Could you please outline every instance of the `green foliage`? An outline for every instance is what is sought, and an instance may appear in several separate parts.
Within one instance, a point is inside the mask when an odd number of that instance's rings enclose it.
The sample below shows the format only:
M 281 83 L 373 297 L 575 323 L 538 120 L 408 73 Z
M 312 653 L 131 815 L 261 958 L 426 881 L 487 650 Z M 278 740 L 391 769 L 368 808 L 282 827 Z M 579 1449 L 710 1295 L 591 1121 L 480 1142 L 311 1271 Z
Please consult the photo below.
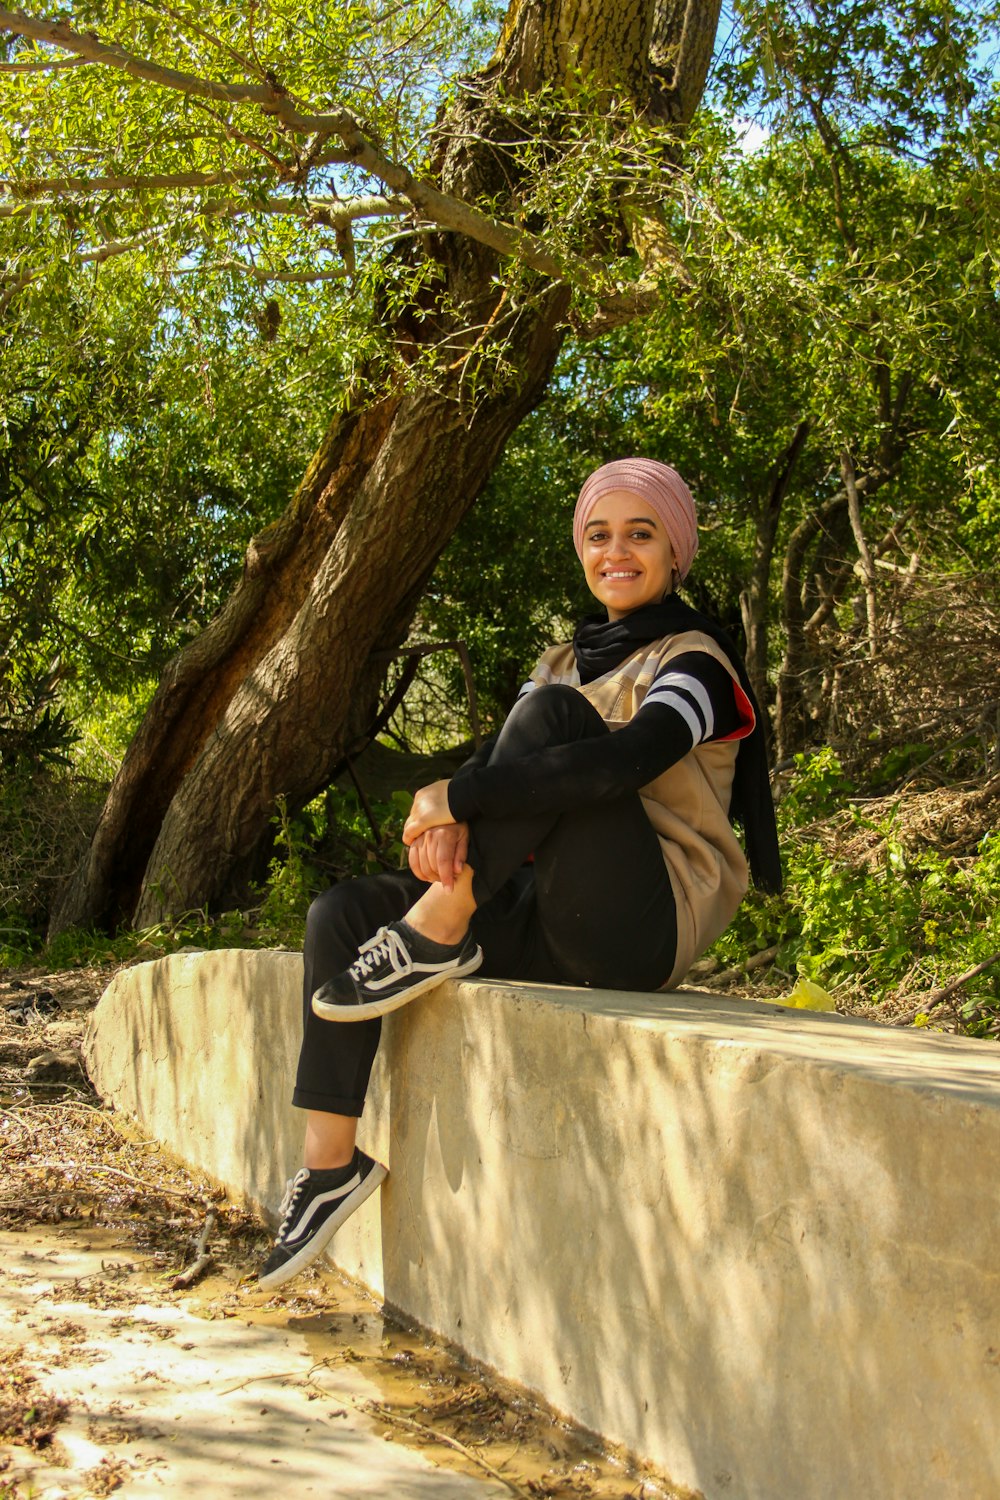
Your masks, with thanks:
M 794 779 L 778 810 L 786 883 L 782 897 L 749 894 L 735 921 L 711 951 L 726 964 L 778 943 L 777 969 L 814 980 L 851 1003 L 877 1004 L 893 996 L 905 996 L 938 987 L 1000 950 L 1000 839 L 987 832 L 972 857 L 955 858 L 901 836 L 902 802 L 873 818 L 862 798 L 857 801 L 833 751 L 797 757 Z M 994 967 L 964 986 L 960 1001 L 966 1029 L 973 1035 L 991 1034 L 1000 1013 L 1000 975 Z
M 119 256 L 127 256 L 147 285 L 187 287 L 190 302 L 223 307 L 252 299 L 264 310 L 268 277 L 286 278 L 280 300 L 305 301 L 324 309 L 328 349 L 371 342 L 370 305 L 356 290 L 381 254 L 385 233 L 378 218 L 358 228 L 347 256 L 340 227 L 310 210 L 310 199 L 380 194 L 384 186 L 327 132 L 301 144 L 255 103 L 206 98 L 196 83 L 191 92 L 98 65 L 0 75 L 0 177 L 21 189 L 0 223 L 0 262 L 15 317 L 39 317 L 33 306 L 72 286 L 81 265 L 98 281 Z M 64 23 L 113 42 L 135 56 L 195 80 L 259 88 L 269 82 L 308 111 L 348 109 L 379 148 L 420 174 L 427 169 L 432 128 L 441 102 L 459 75 L 483 61 L 496 27 L 494 6 L 419 0 L 389 8 L 364 0 L 330 6 L 179 4 L 165 10 L 119 1 L 64 7 Z M 53 51 L 24 37 L 2 35 L 2 54 L 23 64 L 52 59 Z M 89 191 L 85 181 L 96 176 L 105 186 Z
M 36 305 L 38 318 L 0 338 L 0 679 L 24 699 L 23 681 L 45 681 L 57 661 L 61 693 L 82 712 L 96 688 L 134 692 L 137 679 L 157 676 L 168 658 L 212 617 L 237 573 L 247 539 L 282 512 L 336 402 L 344 367 L 336 352 L 319 348 L 319 310 L 300 311 L 294 298 L 281 298 L 281 324 L 270 342 L 263 343 L 255 321 L 262 305 L 244 295 L 214 308 L 149 287 L 133 271 L 116 265 L 92 289 L 77 285 L 64 306 Z
M 735 8 L 737 40 L 719 69 L 718 85 L 731 109 L 741 114 L 757 109 L 790 133 L 821 109 L 882 144 L 909 150 L 934 149 L 963 131 L 977 100 L 988 99 L 994 80 L 995 59 L 985 41 L 996 32 L 997 6 L 988 0 L 942 0 L 815 0 L 806 7 L 789 0 L 740 0 Z
M 284 798 L 279 798 L 273 822 L 275 851 L 256 906 L 215 914 L 196 909 L 145 929 L 123 931 L 112 937 L 91 930 L 69 929 L 47 944 L 44 935 L 48 908 L 53 889 L 84 850 L 105 789 L 101 784 L 49 773 L 0 781 L 0 966 L 42 963 L 54 969 L 158 957 L 188 947 L 301 947 L 307 910 L 314 896 L 336 881 L 405 865 L 406 853 L 400 836 L 413 796 L 402 789 L 368 803 L 378 835 L 354 787 L 332 788 L 293 816 Z
M 319 872 L 310 859 L 307 824 L 310 820 L 308 808 L 304 817 L 296 819 L 290 817 L 285 797 L 279 797 L 276 816 L 271 820 L 276 829 L 275 844 L 277 851 L 269 866 L 268 877 L 257 919 L 262 939 L 269 944 L 276 941 L 300 948 L 304 937 L 305 916 L 309 903 L 322 887 Z
M 1000 104 L 982 36 L 997 24 L 995 5 L 821 0 L 807 8 L 774 0 L 736 6 L 736 47 L 718 66 L 714 102 L 688 134 L 665 224 L 685 273 L 681 295 L 669 260 L 661 305 L 649 320 L 567 345 L 548 399 L 511 441 L 501 467 L 441 561 L 415 624 L 420 639 L 468 641 L 487 728 L 502 720 L 531 661 L 588 606 L 569 539 L 573 495 L 593 464 L 633 451 L 674 462 L 693 483 L 704 523 L 694 596 L 732 627 L 783 455 L 801 423 L 809 428 L 776 523 L 775 564 L 794 529 L 838 488 L 840 451 L 892 478 L 864 507 L 871 535 L 896 528 L 899 548 L 965 570 L 990 564 L 1000 541 L 996 167 Z M 256 108 L 194 98 L 91 64 L 49 73 L 0 74 L 0 312 L 0 841 L 14 871 L 0 902 L 11 942 L 37 943 L 57 859 L 72 863 L 63 815 L 69 782 L 38 774 L 65 759 L 109 775 L 165 662 L 215 614 L 238 573 L 248 537 L 280 516 L 344 392 L 360 379 L 433 380 L 441 368 L 436 339 L 401 358 L 382 332 L 402 307 L 423 318 L 436 269 L 408 219 L 355 225 L 352 276 L 339 230 L 309 200 L 383 188 L 348 161 L 319 163 Z M 789 880 L 785 899 L 748 902 L 719 954 L 780 941 L 782 964 L 867 998 L 944 979 L 996 945 L 996 851 L 990 840 L 965 864 L 908 848 L 890 815 L 868 816 L 829 751 L 801 761 L 781 810 Z M 74 23 L 195 76 L 257 83 L 269 74 L 313 108 L 351 107 L 373 140 L 420 173 L 438 168 L 432 125 L 441 102 L 461 97 L 460 75 L 483 60 L 502 8 L 492 3 L 235 7 L 182 0 L 168 10 L 95 1 L 71 8 Z M 498 193 L 516 195 L 520 219 L 567 257 L 617 213 L 618 199 L 664 174 L 663 138 L 579 80 L 574 96 L 502 101 L 497 118 Z M 356 793 L 340 790 L 276 819 L 276 850 L 258 918 L 260 941 L 298 942 L 310 895 L 330 879 L 398 862 L 401 801 L 375 805 L 376 836 Z M 466 736 L 465 687 L 452 657 L 435 656 L 425 676 L 440 701 L 439 738 Z M 801 605 L 816 606 L 816 579 L 851 572 L 855 553 L 845 525 L 830 525 L 803 575 Z M 222 172 L 232 181 L 83 192 L 73 177 Z M 908 732 L 865 785 L 891 786 L 933 752 Z M 850 859 L 818 830 L 844 803 L 855 838 L 878 846 L 878 861 Z M 464 401 L 506 378 L 501 346 L 465 361 Z M 839 666 L 854 644 L 851 599 L 844 586 L 820 669 Z M 137 944 L 214 943 L 208 917 L 196 912 Z M 514 307 L 539 293 L 535 274 L 504 265 L 496 293 Z M 770 576 L 771 664 L 777 665 L 788 621 L 776 564 Z M 768 131 L 760 151 L 741 153 L 733 118 L 756 114 Z M 639 274 L 625 239 L 601 247 L 616 277 Z M 26 39 L 2 38 L 5 57 L 49 56 Z M 578 329 L 596 308 L 579 285 L 569 320 Z M 253 940 L 250 918 L 236 913 L 227 927 L 231 941 Z M 995 973 L 970 988 L 971 999 L 996 1000 Z M 333 278 L 312 284 L 266 278 L 317 273 Z M 97 952 L 102 940 L 81 934 L 76 952 Z
M 572 544 L 572 510 L 577 490 L 592 465 L 586 448 L 578 452 L 574 429 L 587 425 L 584 398 L 572 403 L 561 390 L 554 401 L 541 408 L 519 429 L 480 501 L 467 515 L 442 556 L 422 602 L 412 633 L 419 639 L 465 641 L 469 647 L 484 733 L 498 730 L 536 657 L 555 640 L 567 638 L 577 617 L 595 604 L 585 588 Z M 453 744 L 469 736 L 467 692 L 457 659 L 450 653 L 432 657 L 423 672 L 443 687 L 436 719 L 446 725 L 443 742 Z M 567 363 L 565 377 L 568 383 L 576 372 Z M 589 422 L 588 441 L 593 442 L 593 422 Z
M 180 951 L 271 945 L 251 924 L 249 913 L 234 911 L 213 916 L 202 910 L 196 909 L 179 914 L 175 919 L 139 930 L 129 929 L 112 936 L 89 929 L 69 928 L 47 943 L 37 937 L 32 941 L 26 934 L 23 942 L 0 942 L 0 966 L 40 965 L 51 971 L 153 960 Z
M 0 663 L 0 780 L 19 777 L 46 766 L 70 764 L 70 753 L 78 737 L 65 707 L 55 701 L 58 671 L 41 674 L 29 670 L 25 662 L 8 659 L 6 663 Z
M 352 787 L 333 789 L 310 803 L 296 816 L 291 816 L 285 799 L 280 797 L 274 819 L 276 852 L 270 863 L 267 881 L 261 891 L 261 905 L 249 916 L 255 927 L 254 944 L 300 947 L 304 937 L 306 913 L 313 898 L 334 881 L 390 868 L 400 868 L 405 862 L 405 850 L 400 838 L 413 797 L 406 791 L 394 791 L 386 801 L 377 800 L 368 804 L 378 830 L 377 838 L 361 799 Z
M 391 792 L 388 799 L 368 798 L 368 806 L 375 824 L 374 828 L 360 796 L 352 786 L 342 786 L 326 799 L 332 816 L 325 843 L 336 878 L 341 879 L 377 872 L 382 869 L 400 869 L 406 864 L 406 852 L 401 835 L 413 798 L 410 792 L 401 789 Z

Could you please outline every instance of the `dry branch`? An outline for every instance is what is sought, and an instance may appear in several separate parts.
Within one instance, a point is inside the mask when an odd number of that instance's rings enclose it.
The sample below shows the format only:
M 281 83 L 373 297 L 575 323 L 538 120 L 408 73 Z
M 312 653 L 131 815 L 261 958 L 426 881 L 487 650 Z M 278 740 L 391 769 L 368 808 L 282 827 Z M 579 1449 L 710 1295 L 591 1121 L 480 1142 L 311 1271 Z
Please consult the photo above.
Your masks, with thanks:
M 859 554 L 861 573 L 865 588 L 870 653 L 874 658 L 878 651 L 878 621 L 875 568 L 871 550 L 865 536 L 862 521 L 860 495 L 856 479 L 854 464 L 849 453 L 845 450 L 841 456 L 841 471 L 848 502 L 848 512 L 852 531 Z
M 773 945 L 752 955 L 739 964 L 706 977 L 703 982 L 713 987 L 737 982 L 747 973 L 772 963 L 776 957 L 779 950 L 779 945 Z
M 911 1010 L 892 1019 L 891 1024 L 896 1026 L 909 1025 L 918 1014 L 928 1013 L 948 999 L 965 984 L 975 978 L 1000 961 L 1000 950 L 985 960 L 972 967 L 943 987 L 933 992 Z
M 119 1177 L 146 1191 L 160 1195 L 186 1199 L 192 1196 L 191 1190 L 179 1190 L 143 1180 L 124 1170 L 107 1165 L 88 1164 L 88 1171 L 103 1173 Z M 73 1164 L 53 1160 L 31 1161 L 30 1166 L 37 1170 L 53 1170 L 68 1174 L 72 1169 Z
M 171 1290 L 177 1290 L 191 1285 L 212 1265 L 213 1258 L 206 1248 L 208 1240 L 216 1225 L 217 1216 L 214 1210 L 209 1210 L 195 1249 L 193 1262 L 187 1269 L 177 1274 L 170 1283 Z
M 372 1400 L 364 1402 L 363 1410 L 379 1419 L 402 1427 L 424 1438 L 439 1442 L 457 1451 L 524 1500 L 531 1500 L 531 1493 L 520 1484 L 506 1476 L 473 1449 L 447 1434 L 439 1431 L 428 1425 L 398 1413 L 382 1403 Z

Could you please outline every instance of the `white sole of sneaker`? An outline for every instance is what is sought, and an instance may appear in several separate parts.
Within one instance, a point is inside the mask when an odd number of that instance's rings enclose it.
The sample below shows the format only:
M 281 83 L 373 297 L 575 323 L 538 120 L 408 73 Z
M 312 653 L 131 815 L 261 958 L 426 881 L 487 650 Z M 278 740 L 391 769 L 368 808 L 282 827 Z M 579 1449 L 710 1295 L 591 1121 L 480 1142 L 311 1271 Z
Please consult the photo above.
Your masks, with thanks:
M 381 1016 L 401 1007 L 430 990 L 449 980 L 460 978 L 479 969 L 483 959 L 482 949 L 477 947 L 475 954 L 463 964 L 449 970 L 445 973 L 432 973 L 408 986 L 404 991 L 360 1003 L 339 1004 L 320 1000 L 314 995 L 311 1001 L 312 1012 L 322 1019 L 341 1022 L 354 1022 Z
M 348 1195 L 317 1233 L 294 1255 L 285 1264 L 269 1274 L 259 1276 L 257 1284 L 262 1290 L 271 1290 L 291 1279 L 309 1266 L 323 1253 L 339 1228 L 361 1205 L 387 1177 L 389 1171 L 383 1164 L 376 1162 L 369 1173 L 353 1192 Z

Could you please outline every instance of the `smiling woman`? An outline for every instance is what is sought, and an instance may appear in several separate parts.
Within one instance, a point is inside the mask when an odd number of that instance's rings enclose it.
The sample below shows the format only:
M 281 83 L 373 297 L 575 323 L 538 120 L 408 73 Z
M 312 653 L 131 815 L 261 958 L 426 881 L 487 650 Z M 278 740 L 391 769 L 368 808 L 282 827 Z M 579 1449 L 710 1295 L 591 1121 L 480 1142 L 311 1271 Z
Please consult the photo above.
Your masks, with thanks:
M 601 503 L 602 518 L 588 520 L 585 527 L 582 561 L 590 590 L 607 607 L 609 619 L 616 620 L 647 603 L 662 599 L 672 586 L 675 570 L 674 551 L 665 530 L 655 517 L 631 515 L 636 508 L 636 497 L 624 491 L 612 491 Z
M 341 1224 L 386 1176 L 385 1168 L 356 1148 L 355 1137 L 384 1015 L 441 983 L 475 971 L 497 977 L 648 991 L 670 989 L 730 922 L 752 875 L 766 889 L 780 888 L 780 867 L 759 712 L 737 650 L 717 625 L 682 602 L 674 591 L 694 561 L 698 544 L 694 502 L 681 476 L 667 465 L 639 457 L 606 464 L 588 478 L 576 503 L 572 535 L 590 590 L 605 608 L 582 621 L 571 642 L 550 648 L 535 666 L 498 736 L 484 744 L 454 777 L 418 791 L 404 831 L 410 869 L 340 884 L 317 899 L 309 914 L 305 950 L 304 1036 L 293 1102 L 308 1112 L 304 1165 L 290 1186 L 277 1241 L 259 1279 L 268 1288 L 286 1281 L 320 1254 Z M 746 853 L 732 830 L 734 820 L 744 826 Z

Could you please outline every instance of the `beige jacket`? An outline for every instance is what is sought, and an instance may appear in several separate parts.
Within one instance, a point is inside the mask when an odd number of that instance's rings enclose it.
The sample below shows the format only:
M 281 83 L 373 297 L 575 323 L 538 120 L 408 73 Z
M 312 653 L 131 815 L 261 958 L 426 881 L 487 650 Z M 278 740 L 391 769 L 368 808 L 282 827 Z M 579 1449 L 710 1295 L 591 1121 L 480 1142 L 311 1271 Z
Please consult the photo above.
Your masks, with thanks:
M 677 906 L 677 951 L 674 969 L 662 988 L 668 989 L 680 982 L 693 962 L 715 941 L 732 919 L 748 886 L 748 864 L 728 817 L 739 740 L 751 733 L 755 724 L 753 710 L 724 651 L 711 638 L 699 632 L 687 632 L 643 645 L 611 672 L 582 686 L 570 643 L 546 650 L 530 676 L 535 685 L 558 683 L 576 688 L 593 704 L 612 731 L 628 723 L 639 710 L 658 672 L 673 658 L 692 651 L 703 651 L 722 664 L 733 678 L 742 721 L 739 731 L 726 739 L 697 745 L 681 760 L 639 790 L 643 804 L 659 839 Z

